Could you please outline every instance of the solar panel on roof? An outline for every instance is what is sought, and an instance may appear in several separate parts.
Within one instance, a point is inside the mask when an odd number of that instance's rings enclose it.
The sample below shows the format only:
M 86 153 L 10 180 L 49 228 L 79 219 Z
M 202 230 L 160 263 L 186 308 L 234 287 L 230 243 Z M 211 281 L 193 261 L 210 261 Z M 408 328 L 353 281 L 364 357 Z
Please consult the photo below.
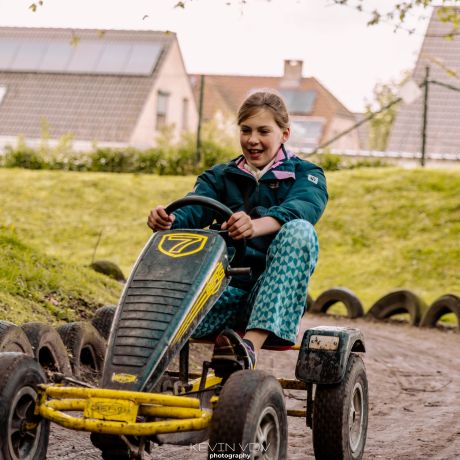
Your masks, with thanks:
M 102 54 L 104 44 L 102 40 L 100 41 L 82 41 L 75 45 L 75 50 L 69 63 L 66 70 L 73 73 L 91 73 L 95 72 L 99 60 Z
M 72 73 L 114 74 L 123 75 L 149 75 L 153 72 L 161 52 L 163 45 L 157 42 L 137 41 L 116 42 L 103 39 L 95 40 L 82 40 L 73 47 L 68 40 L 46 39 L 31 41 L 25 38 L 13 40 L 0 38 L 0 70 L 7 71 L 49 72 Z
M 158 43 L 150 43 L 146 42 L 142 43 L 138 42 L 133 44 L 132 51 L 126 66 L 126 70 L 131 74 L 149 75 L 153 71 L 162 50 L 162 46 Z
M 22 42 L 20 47 L 13 61 L 12 66 L 14 70 L 27 71 L 33 71 L 37 69 L 42 58 L 46 50 L 46 44 L 42 42 Z
M 117 74 L 122 73 L 125 68 L 131 51 L 132 45 L 128 43 L 106 43 L 96 69 L 97 73 L 109 73 Z
M 74 47 L 73 47 L 68 43 L 57 41 L 50 41 L 48 45 L 44 55 L 40 63 L 38 70 L 42 71 L 55 72 L 61 72 L 65 71 L 74 51 Z
M 10 67 L 19 48 L 19 42 L 11 40 L 8 40 L 0 42 L 0 69 L 6 69 Z
M 312 112 L 314 103 L 316 98 L 316 91 L 312 90 L 289 90 L 285 89 L 280 91 L 286 103 L 289 112 L 294 113 L 298 113 L 307 114 Z

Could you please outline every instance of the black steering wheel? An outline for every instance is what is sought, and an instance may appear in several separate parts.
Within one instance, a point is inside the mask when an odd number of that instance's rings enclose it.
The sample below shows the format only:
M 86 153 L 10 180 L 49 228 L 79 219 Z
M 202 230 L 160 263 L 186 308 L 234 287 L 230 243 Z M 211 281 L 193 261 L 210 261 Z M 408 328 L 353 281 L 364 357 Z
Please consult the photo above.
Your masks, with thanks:
M 172 202 L 166 206 L 165 210 L 168 215 L 177 210 L 186 206 L 195 205 L 202 206 L 216 212 L 226 221 L 228 220 L 233 213 L 231 209 L 218 201 L 205 196 L 195 195 L 190 195 Z M 242 261 L 246 251 L 246 238 L 239 240 L 232 240 L 228 235 L 228 231 L 219 231 L 219 233 L 225 233 L 224 238 L 228 246 L 232 247 L 235 251 L 233 255 L 228 258 L 235 265 Z
M 181 208 L 192 205 L 199 205 L 216 212 L 226 221 L 230 218 L 233 213 L 229 208 L 216 200 L 211 198 L 197 195 L 190 195 L 177 200 L 169 204 L 165 209 L 165 210 L 168 215 Z M 233 240 L 229 237 L 225 237 L 227 245 L 234 248 L 235 252 L 230 258 L 230 262 L 236 265 L 238 263 L 243 259 L 246 249 L 246 239 L 244 238 L 240 240 Z

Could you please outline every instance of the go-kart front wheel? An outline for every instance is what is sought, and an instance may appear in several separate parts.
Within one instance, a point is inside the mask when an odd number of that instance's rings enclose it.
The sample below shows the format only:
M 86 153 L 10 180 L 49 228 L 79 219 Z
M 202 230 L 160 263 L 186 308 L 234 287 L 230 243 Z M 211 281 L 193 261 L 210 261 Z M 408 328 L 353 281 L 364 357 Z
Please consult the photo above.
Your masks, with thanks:
M 46 378 L 39 364 L 32 358 L 22 353 L 12 352 L 0 353 L 0 454 L 0 458 L 4 460 L 45 460 L 49 436 L 49 421 L 33 414 L 37 397 L 36 385 L 46 383 Z
M 360 356 L 352 353 L 349 358 L 345 375 L 343 379 L 339 384 L 331 385 L 318 385 L 315 394 L 313 414 L 313 443 L 316 460 L 328 460 L 332 459 L 343 460 L 360 460 L 363 456 L 366 439 L 368 420 L 368 386 L 364 364 Z
M 222 389 L 217 405 L 213 413 L 210 430 L 210 437 L 208 453 L 208 458 L 214 458 L 213 454 L 245 454 L 250 456 L 244 458 L 283 460 L 287 455 L 287 418 L 283 392 L 279 383 L 274 377 L 261 371 L 253 370 L 244 370 L 232 374 Z

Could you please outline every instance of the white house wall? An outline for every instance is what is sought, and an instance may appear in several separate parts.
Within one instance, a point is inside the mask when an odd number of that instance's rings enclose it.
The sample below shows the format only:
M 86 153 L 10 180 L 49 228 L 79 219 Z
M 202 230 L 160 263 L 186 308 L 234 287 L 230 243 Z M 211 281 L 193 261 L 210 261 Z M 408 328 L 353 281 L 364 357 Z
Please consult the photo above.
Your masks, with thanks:
M 331 121 L 327 129 L 324 139 L 326 142 L 342 132 L 348 129 L 355 124 L 356 121 L 340 117 L 334 117 Z M 329 148 L 340 149 L 360 149 L 359 141 L 359 137 L 356 129 L 340 138 L 327 147 Z
M 169 93 L 166 121 L 166 125 L 174 125 L 174 137 L 171 141 L 177 141 L 182 133 L 183 107 L 183 99 L 188 98 L 188 131 L 195 131 L 198 123 L 198 114 L 191 86 L 185 68 L 177 40 L 175 40 L 171 45 L 168 53 L 165 57 L 151 91 L 147 99 L 135 129 L 130 140 L 130 144 L 139 148 L 144 148 L 154 146 L 158 133 L 156 125 L 157 95 L 158 91 Z

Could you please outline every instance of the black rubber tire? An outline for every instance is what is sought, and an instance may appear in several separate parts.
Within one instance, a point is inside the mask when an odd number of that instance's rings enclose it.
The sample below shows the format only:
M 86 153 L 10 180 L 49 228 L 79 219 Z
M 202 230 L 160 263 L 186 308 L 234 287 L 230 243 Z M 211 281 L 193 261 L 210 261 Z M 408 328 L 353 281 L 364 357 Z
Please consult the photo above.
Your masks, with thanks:
M 272 455 L 268 458 L 283 460 L 287 458 L 287 416 L 283 392 L 279 383 L 274 377 L 264 372 L 256 370 L 244 370 L 233 373 L 224 386 L 213 414 L 210 426 L 210 436 L 208 452 L 208 458 L 212 458 L 212 454 L 250 454 L 255 444 L 261 444 Z M 262 437 L 257 433 L 262 433 L 271 435 Z
M 98 309 L 97 309 L 91 321 L 92 324 L 98 331 L 104 339 L 108 340 L 114 316 L 117 306 L 115 305 L 107 305 Z
M 421 317 L 421 312 L 427 309 L 425 302 L 413 292 L 408 290 L 397 290 L 387 294 L 377 301 L 374 304 L 367 313 L 366 317 L 378 320 L 385 320 L 396 314 L 409 313 L 410 317 L 409 323 L 414 326 L 419 325 Z
M 49 436 L 49 421 L 33 414 L 37 395 L 35 386 L 46 382 L 46 378 L 39 364 L 30 356 L 16 352 L 0 353 L 0 458 L 4 460 L 42 460 L 46 458 Z M 37 426 L 33 429 L 24 430 L 22 422 L 38 422 Z
M 313 444 L 316 460 L 360 460 L 363 456 L 366 439 L 368 422 L 368 384 L 364 364 L 360 356 L 352 353 L 348 361 L 347 368 L 344 378 L 338 385 L 317 385 L 316 390 L 313 409 Z M 354 421 L 350 419 L 352 398 L 354 402 L 353 407 L 358 406 L 357 401 L 361 400 L 361 415 L 358 419 L 359 425 L 353 424 L 355 428 L 359 428 L 357 433 L 351 430 L 349 424 Z
M 22 329 L 14 324 L 8 321 L 0 321 L 0 352 L 17 352 L 24 353 L 30 356 L 33 356 L 33 350 L 31 345 L 26 335 Z
M 66 348 L 58 332 L 50 325 L 38 322 L 30 322 L 22 325 L 22 329 L 25 333 L 32 347 L 35 359 L 38 361 L 47 374 L 51 372 L 58 372 L 70 377 L 72 373 L 69 359 Z
M 335 287 L 337 288 L 332 288 L 325 291 L 315 300 L 309 311 L 312 313 L 326 313 L 329 308 L 337 302 L 341 302 L 346 306 L 349 318 L 353 318 L 362 317 L 364 314 L 364 309 L 362 304 L 358 297 L 349 289 L 341 287 Z
M 74 322 L 57 327 L 57 330 L 67 349 L 69 354 L 70 363 L 74 376 L 78 379 L 89 381 L 91 383 L 96 383 L 100 377 L 103 367 L 106 346 L 106 342 L 90 322 Z
M 122 283 L 126 283 L 126 279 L 122 271 L 119 266 L 114 263 L 110 261 L 104 260 L 100 260 L 94 262 L 90 264 L 90 268 L 97 272 L 105 275 L 113 279 Z
M 420 323 L 420 327 L 435 327 L 440 318 L 445 314 L 452 313 L 457 317 L 457 326 L 456 328 L 457 332 L 460 332 L 460 297 L 453 294 L 446 294 L 434 301 L 424 314 Z

